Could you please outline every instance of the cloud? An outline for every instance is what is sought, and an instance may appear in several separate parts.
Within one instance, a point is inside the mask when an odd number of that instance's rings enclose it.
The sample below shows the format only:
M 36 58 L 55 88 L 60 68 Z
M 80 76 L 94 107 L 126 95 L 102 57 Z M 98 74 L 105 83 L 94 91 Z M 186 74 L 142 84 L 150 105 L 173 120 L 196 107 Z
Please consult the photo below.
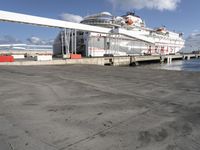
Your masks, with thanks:
M 24 43 L 35 45 L 53 45 L 54 41 L 54 39 L 45 39 L 45 40 L 38 37 L 33 36 L 29 38 L 26 39 L 26 41 L 22 41 L 10 35 L 5 35 L 1 37 L 0 38 L 0 44 L 26 44 Z
M 27 39 L 28 43 L 32 44 L 36 44 L 37 45 L 43 43 L 43 42 L 40 38 L 36 37 L 31 37 Z
M 185 47 L 182 51 L 186 52 L 190 52 L 195 50 L 199 50 L 200 48 L 200 43 L 199 45 L 200 41 L 200 32 L 198 30 L 194 30 L 196 31 L 192 33 L 186 38 Z
M 33 36 L 27 39 L 28 44 L 39 45 L 52 45 L 54 40 L 50 39 L 51 40 L 44 40 L 38 37 Z
M 0 44 L 20 44 L 23 43 L 19 40 L 9 35 L 4 35 L 4 36 L 0 38 Z
M 84 20 L 82 19 L 84 18 L 78 15 L 71 14 L 67 13 L 64 13 L 60 15 L 60 18 L 65 21 L 75 22 L 76 23 L 80 23 L 80 21 Z
M 144 8 L 160 10 L 160 11 L 167 10 L 175 10 L 180 2 L 182 1 L 180 0 L 107 0 L 112 3 L 114 9 L 116 9 L 118 7 L 121 9 L 125 10 L 132 9 L 140 9 Z

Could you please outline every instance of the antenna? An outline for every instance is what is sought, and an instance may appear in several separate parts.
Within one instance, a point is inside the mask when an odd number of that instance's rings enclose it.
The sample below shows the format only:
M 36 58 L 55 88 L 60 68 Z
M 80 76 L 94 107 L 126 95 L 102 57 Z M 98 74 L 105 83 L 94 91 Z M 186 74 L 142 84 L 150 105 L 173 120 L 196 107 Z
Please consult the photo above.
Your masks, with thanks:
M 130 11 L 132 10 L 128 11 L 127 14 L 128 15 L 136 16 L 135 15 L 135 10 Z
M 135 10 L 134 9 L 131 11 L 133 16 L 135 16 Z

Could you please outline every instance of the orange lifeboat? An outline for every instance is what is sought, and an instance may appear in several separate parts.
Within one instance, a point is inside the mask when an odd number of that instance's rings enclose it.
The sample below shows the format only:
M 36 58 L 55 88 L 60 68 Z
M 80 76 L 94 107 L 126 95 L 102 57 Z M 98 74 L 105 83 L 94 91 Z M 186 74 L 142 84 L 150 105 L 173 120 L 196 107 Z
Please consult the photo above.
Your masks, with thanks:
M 126 24 L 131 25 L 135 22 L 130 18 L 127 18 L 126 20 Z
M 166 28 L 162 27 L 161 28 L 157 28 L 156 31 L 158 33 L 166 34 L 167 32 Z

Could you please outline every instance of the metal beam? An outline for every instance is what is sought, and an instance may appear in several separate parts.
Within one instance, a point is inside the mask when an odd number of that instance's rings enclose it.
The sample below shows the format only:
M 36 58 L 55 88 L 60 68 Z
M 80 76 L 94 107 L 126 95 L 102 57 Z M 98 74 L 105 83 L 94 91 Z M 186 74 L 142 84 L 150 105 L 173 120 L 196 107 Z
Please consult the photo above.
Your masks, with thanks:
M 24 14 L 16 13 L 5 11 L 0 10 L 0 21 L 10 22 L 14 22 L 19 23 L 28 24 L 40 26 L 44 26 L 58 28 L 63 28 L 74 29 L 79 30 L 92 32 L 105 33 L 109 33 L 111 29 L 99 27 L 88 25 L 77 23 L 69 22 L 60 20 L 52 19 L 41 17 L 29 15 Z

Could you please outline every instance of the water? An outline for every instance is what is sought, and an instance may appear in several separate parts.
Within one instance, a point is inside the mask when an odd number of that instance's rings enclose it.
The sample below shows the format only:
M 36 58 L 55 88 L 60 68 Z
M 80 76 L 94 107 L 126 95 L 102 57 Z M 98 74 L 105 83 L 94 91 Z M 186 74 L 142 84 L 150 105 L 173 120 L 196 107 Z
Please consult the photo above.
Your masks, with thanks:
M 192 60 L 178 61 L 172 61 L 172 63 L 170 64 L 162 64 L 159 68 L 167 70 L 177 70 L 181 71 L 182 70 L 187 71 L 191 71 L 200 72 L 200 59 L 190 59 Z

